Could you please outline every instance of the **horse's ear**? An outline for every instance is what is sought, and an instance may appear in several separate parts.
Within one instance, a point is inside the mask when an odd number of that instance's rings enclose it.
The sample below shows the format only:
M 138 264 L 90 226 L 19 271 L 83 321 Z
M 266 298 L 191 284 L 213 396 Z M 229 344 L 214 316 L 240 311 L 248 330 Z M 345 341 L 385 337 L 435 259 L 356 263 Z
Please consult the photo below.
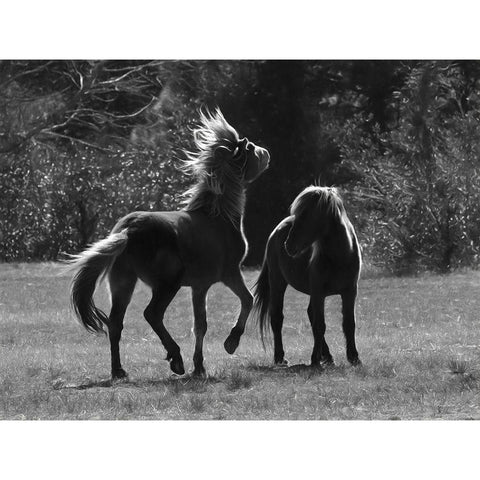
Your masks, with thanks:
M 215 149 L 214 154 L 214 155 L 216 162 L 221 163 L 231 159 L 232 155 L 232 152 L 226 147 L 224 146 L 220 146 Z

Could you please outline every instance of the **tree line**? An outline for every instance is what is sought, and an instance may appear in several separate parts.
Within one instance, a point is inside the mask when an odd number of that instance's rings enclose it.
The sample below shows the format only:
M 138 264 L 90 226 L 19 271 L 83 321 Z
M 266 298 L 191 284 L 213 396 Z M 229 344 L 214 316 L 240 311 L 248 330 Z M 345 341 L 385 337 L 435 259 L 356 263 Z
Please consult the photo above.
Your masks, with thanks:
M 107 233 L 119 217 L 133 210 L 162 210 L 182 208 L 183 194 L 192 180 L 178 171 L 186 150 L 192 147 L 191 129 L 195 126 L 200 108 L 218 106 L 241 134 L 269 149 L 272 157 L 271 168 L 250 187 L 244 228 L 251 248 L 245 264 L 254 265 L 261 263 L 265 243 L 272 228 L 288 213 L 288 206 L 301 189 L 314 182 L 340 187 L 351 219 L 356 225 L 367 263 L 399 273 L 429 269 L 445 271 L 464 266 L 477 266 L 480 247 L 480 189 L 479 162 L 480 62 L 474 61 L 134 61 L 25 61 L 0 61 L 0 259 L 4 261 L 55 260 L 65 252 L 76 252 Z

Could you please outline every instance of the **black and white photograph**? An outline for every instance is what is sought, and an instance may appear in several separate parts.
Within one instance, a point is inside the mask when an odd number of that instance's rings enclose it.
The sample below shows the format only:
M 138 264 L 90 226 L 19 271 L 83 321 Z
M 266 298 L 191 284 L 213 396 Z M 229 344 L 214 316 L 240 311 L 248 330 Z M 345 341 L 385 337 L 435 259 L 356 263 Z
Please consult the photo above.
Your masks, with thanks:
M 139 42 L 129 49 L 111 51 L 96 46 L 57 54 L 24 46 L 19 55 L 0 51 L 0 421 L 14 430 L 31 423 L 64 427 L 112 425 L 127 443 L 115 456 L 128 455 L 128 425 L 140 423 L 164 437 L 179 425 L 186 430 L 175 438 L 186 456 L 203 442 L 196 429 L 234 432 L 250 425 L 255 436 L 272 425 L 274 456 L 288 452 L 291 444 L 314 443 L 320 451 L 333 429 L 336 447 L 345 453 L 363 440 L 358 425 L 395 429 L 418 425 L 472 424 L 478 434 L 480 403 L 480 61 L 458 50 L 428 54 L 369 53 L 350 50 L 352 35 L 340 54 L 322 53 L 321 48 L 278 51 L 227 50 L 169 51 L 164 42 L 146 50 Z M 215 34 L 216 21 L 198 27 L 189 42 L 201 37 L 202 28 L 219 44 L 228 27 L 238 36 L 263 31 L 253 12 L 239 11 Z M 289 434 L 290 426 L 305 423 L 309 434 Z M 103 450 L 91 437 L 82 455 Z M 195 442 L 188 443 L 190 428 L 195 429 Z M 306 476 L 300 468 L 289 475 Z M 177 31 L 194 28 L 188 22 Z
M 10 419 L 335 419 L 479 419 L 479 349 L 476 293 L 480 285 L 477 268 L 480 250 L 480 61 L 304 61 L 300 60 L 180 61 L 14 61 L 2 61 L 2 245 L 2 417 Z

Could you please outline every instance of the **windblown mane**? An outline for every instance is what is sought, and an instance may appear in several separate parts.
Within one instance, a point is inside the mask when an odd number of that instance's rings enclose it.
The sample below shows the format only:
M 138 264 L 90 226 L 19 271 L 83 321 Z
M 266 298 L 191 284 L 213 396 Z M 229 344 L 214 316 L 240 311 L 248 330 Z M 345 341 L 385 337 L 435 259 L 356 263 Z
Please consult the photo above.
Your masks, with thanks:
M 343 216 L 345 212 L 344 206 L 342 200 L 335 187 L 327 187 L 309 186 L 302 191 L 294 200 L 290 208 L 291 215 L 299 216 L 306 210 L 312 208 L 318 208 L 323 205 L 327 205 L 327 212 L 331 213 L 335 218 L 340 220 Z
M 233 153 L 240 140 L 237 132 L 224 118 L 218 107 L 213 114 L 207 111 L 206 113 L 201 112 L 201 125 L 194 132 L 194 143 L 197 148 L 197 152 L 186 152 L 188 160 L 185 161 L 184 171 L 195 176 L 197 181 L 193 187 L 184 193 L 187 197 L 185 211 L 204 210 L 209 214 L 215 216 L 219 215 L 226 218 L 236 225 L 243 214 L 245 203 L 245 193 L 241 178 L 241 173 L 238 167 L 233 161 Z M 232 162 L 228 156 L 216 156 L 215 151 L 219 148 L 223 148 L 232 153 Z

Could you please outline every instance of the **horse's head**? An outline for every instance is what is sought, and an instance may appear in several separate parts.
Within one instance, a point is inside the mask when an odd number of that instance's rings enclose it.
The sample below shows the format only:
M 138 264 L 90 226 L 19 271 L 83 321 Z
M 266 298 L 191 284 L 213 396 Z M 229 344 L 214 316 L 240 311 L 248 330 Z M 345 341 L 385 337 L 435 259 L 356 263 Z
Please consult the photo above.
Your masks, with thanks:
M 256 179 L 262 172 L 268 168 L 270 159 L 269 152 L 264 148 L 257 146 L 246 138 L 240 140 L 232 153 L 233 157 L 232 159 L 240 166 L 242 173 L 242 177 L 245 182 L 249 183 Z
M 191 171 L 201 178 L 206 179 L 212 190 L 217 193 L 221 193 L 233 184 L 244 184 L 252 182 L 268 167 L 270 158 L 269 152 L 264 148 L 257 146 L 246 138 L 240 139 L 238 133 L 225 119 L 218 107 L 214 113 L 201 113 L 201 126 L 194 131 L 194 138 L 198 151 L 194 153 L 186 153 L 189 159 L 186 163 L 187 170 Z
M 208 210 L 213 215 L 221 215 L 239 227 L 239 220 L 243 216 L 245 204 L 245 186 L 254 180 L 268 167 L 270 156 L 267 150 L 256 145 L 245 138 L 241 139 L 236 131 L 225 119 L 220 110 L 216 109 L 215 113 L 205 112 L 200 114 L 201 123 L 198 128 L 194 130 L 194 141 L 196 148 L 196 152 L 186 152 L 187 158 L 185 162 L 184 171 L 194 175 L 198 182 L 184 194 L 189 197 L 186 208 L 190 210 L 202 208 Z
M 258 146 L 246 138 L 239 139 L 235 134 L 236 138 L 224 145 L 219 145 L 215 150 L 214 156 L 220 172 L 224 172 L 233 179 L 234 177 L 242 183 L 249 183 L 255 180 L 262 172 L 268 168 L 270 159 L 270 154 L 266 149 Z M 221 114 L 218 110 L 217 114 Z
M 290 208 L 290 212 L 293 217 L 293 222 L 285 243 L 286 252 L 291 256 L 295 257 L 299 255 L 312 245 L 316 241 L 328 235 L 333 219 L 341 215 L 343 208 L 342 202 L 335 188 L 311 186 L 303 190 L 295 199 Z

